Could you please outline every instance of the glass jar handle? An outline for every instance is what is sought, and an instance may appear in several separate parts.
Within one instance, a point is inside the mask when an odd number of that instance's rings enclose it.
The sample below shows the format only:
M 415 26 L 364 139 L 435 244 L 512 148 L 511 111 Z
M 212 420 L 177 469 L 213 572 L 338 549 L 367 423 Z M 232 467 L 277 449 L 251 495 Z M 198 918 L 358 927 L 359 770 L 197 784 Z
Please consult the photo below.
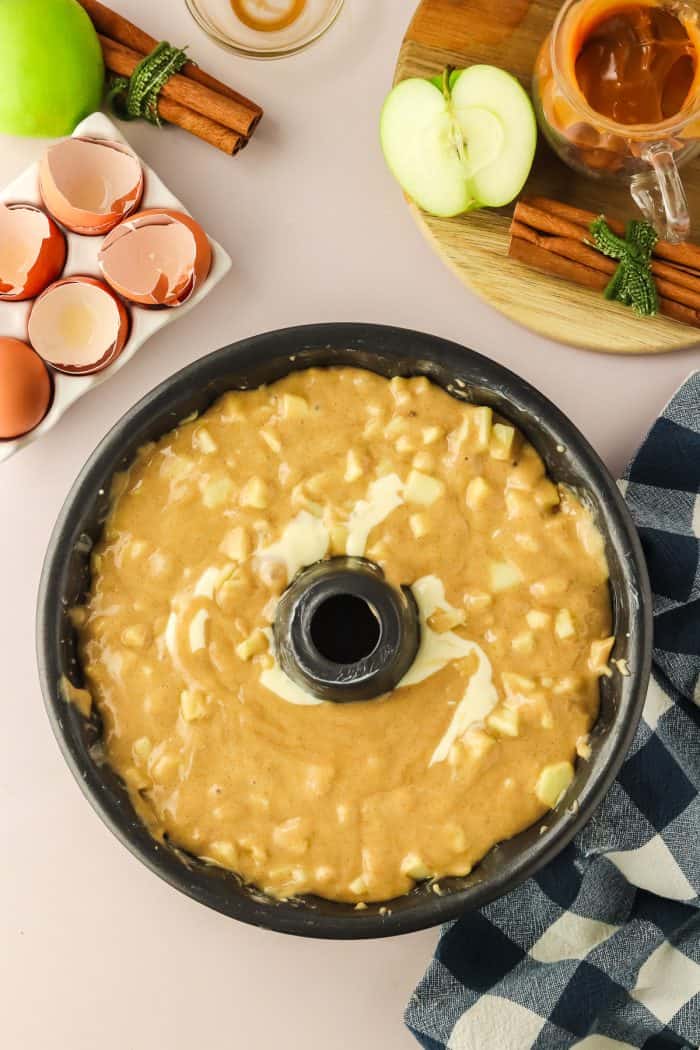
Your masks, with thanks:
M 690 219 L 685 191 L 672 150 L 667 143 L 657 143 L 648 147 L 641 156 L 650 166 L 650 171 L 633 176 L 631 184 L 631 193 L 634 200 L 648 222 L 652 224 L 662 239 L 676 243 L 687 239 L 690 232 Z

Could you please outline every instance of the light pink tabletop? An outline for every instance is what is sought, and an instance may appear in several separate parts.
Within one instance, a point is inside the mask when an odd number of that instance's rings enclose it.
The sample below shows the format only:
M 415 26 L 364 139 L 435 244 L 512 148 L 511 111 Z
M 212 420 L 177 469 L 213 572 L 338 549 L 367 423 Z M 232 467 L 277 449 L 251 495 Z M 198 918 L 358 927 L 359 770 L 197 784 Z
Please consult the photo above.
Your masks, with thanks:
M 136 124 L 123 128 L 133 145 L 234 258 L 233 271 L 202 306 L 155 336 L 120 374 L 76 405 L 52 433 L 0 467 L 0 642 L 4 672 L 0 718 L 0 808 L 4 839 L 0 878 L 1 1045 L 13 1050 L 144 1050 L 149 1047 L 189 1050 L 192 1046 L 242 1050 L 407 1050 L 415 1043 L 402 1026 L 402 1009 L 435 944 L 436 932 L 365 943 L 311 942 L 258 931 L 217 915 L 162 884 L 120 846 L 85 802 L 54 742 L 40 699 L 34 656 L 34 602 L 43 554 L 56 515 L 76 473 L 104 433 L 139 397 L 177 368 L 215 348 L 260 331 L 311 321 L 378 321 L 420 329 L 468 344 L 520 373 L 550 396 L 582 429 L 612 469 L 618 472 L 668 396 L 700 358 L 698 351 L 634 359 L 596 355 L 550 344 L 517 328 L 468 293 L 431 253 L 385 169 L 377 142 L 377 116 L 415 0 L 347 0 L 341 19 L 327 37 L 305 53 L 278 63 L 240 61 L 209 42 L 190 20 L 182 0 L 114 0 L 120 10 L 154 34 L 185 44 L 205 68 L 261 102 L 268 113 L 252 145 L 233 161 L 179 131 Z M 0 185 L 41 154 L 41 141 L 0 139 Z

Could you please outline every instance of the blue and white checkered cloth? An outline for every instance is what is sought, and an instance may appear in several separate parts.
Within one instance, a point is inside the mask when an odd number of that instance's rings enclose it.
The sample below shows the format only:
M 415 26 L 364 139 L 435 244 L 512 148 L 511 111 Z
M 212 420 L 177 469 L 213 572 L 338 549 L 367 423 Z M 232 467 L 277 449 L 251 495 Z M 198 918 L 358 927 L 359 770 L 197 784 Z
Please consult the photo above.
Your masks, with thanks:
M 591 822 L 552 864 L 508 895 L 444 928 L 435 957 L 408 1004 L 405 1020 L 420 1044 L 429 1050 L 563 1050 L 572 1046 L 584 1050 L 698 1048 L 700 1039 L 700 371 L 689 378 L 658 419 L 620 483 L 642 539 L 654 594 L 654 674 L 635 741 L 613 786 Z

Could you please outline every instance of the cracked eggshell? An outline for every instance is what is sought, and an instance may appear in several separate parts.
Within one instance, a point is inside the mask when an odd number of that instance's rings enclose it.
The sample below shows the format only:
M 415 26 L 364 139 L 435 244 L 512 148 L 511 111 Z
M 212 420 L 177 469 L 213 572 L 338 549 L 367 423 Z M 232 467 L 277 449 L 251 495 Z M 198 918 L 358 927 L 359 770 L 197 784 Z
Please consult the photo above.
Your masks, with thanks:
M 105 280 L 125 299 L 144 306 L 176 307 L 184 304 L 208 275 L 212 260 L 211 246 L 205 233 L 197 222 L 184 213 L 168 209 L 146 209 L 130 217 L 114 229 L 104 240 L 99 255 L 99 265 Z
M 37 353 L 24 342 L 10 337 L 0 337 L 0 440 L 15 439 L 33 430 L 45 416 L 51 403 L 52 385 L 48 369 Z
M 29 341 L 40 356 L 56 370 L 63 373 L 85 375 L 100 371 L 109 365 L 119 356 L 127 341 L 130 329 L 130 321 L 126 307 L 102 281 L 88 276 L 72 276 L 59 281 L 48 287 L 36 301 L 29 316 L 28 327 Z
M 73 137 L 58 143 L 47 150 L 40 161 L 39 172 L 40 193 L 46 208 L 57 221 L 73 232 L 88 236 L 106 234 L 138 207 L 143 193 L 143 171 L 138 157 L 127 145 L 118 142 L 100 139 Z
M 60 276 L 66 261 L 67 247 L 63 233 L 51 218 L 41 209 L 31 204 L 17 203 L 8 204 L 0 203 L 0 300 L 11 301 L 20 301 L 34 298 Z

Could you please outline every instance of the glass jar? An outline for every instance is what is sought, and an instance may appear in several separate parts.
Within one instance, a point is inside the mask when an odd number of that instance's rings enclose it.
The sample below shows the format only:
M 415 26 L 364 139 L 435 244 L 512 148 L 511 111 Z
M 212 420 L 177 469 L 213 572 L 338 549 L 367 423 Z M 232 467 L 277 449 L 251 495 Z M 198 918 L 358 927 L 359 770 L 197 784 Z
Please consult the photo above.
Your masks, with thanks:
M 700 151 L 700 30 L 696 4 L 671 0 L 566 0 L 538 55 L 533 78 L 533 96 L 540 127 L 549 144 L 563 161 L 580 173 L 596 178 L 608 178 L 628 184 L 635 203 L 664 239 L 679 241 L 688 236 L 690 225 L 686 197 L 678 169 Z M 632 17 L 643 8 L 670 12 L 687 33 L 690 51 L 694 52 L 694 65 L 688 92 L 678 112 L 656 123 L 627 123 L 611 118 L 592 108 L 579 83 L 577 75 L 577 61 L 588 38 L 609 17 L 628 14 Z M 613 79 L 614 70 L 606 68 L 601 83 Z

